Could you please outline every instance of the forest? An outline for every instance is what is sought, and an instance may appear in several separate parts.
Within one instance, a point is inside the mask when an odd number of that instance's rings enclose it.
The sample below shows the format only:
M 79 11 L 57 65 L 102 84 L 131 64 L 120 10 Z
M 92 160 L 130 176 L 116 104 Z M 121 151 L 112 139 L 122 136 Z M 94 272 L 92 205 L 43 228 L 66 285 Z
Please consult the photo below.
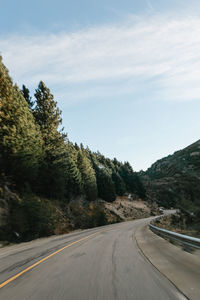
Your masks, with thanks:
M 10 241 L 25 241 L 42 236 L 53 234 L 58 220 L 57 210 L 61 211 L 66 218 L 70 218 L 70 214 L 74 216 L 75 228 L 85 228 L 107 224 L 105 213 L 98 201 L 99 198 L 111 203 L 119 196 L 129 193 L 135 194 L 142 198 L 145 198 L 145 190 L 137 174 L 128 162 L 121 162 L 116 159 L 109 159 L 99 152 L 93 152 L 82 144 L 72 143 L 68 138 L 64 128 L 62 128 L 62 113 L 48 87 L 41 80 L 36 88 L 34 95 L 30 95 L 29 89 L 24 85 L 20 88 L 13 82 L 6 67 L 3 63 L 1 56 L 0 61 L 0 198 L 5 200 L 1 206 L 8 205 L 7 221 L 0 225 L 0 240 L 6 239 Z M 81 198 L 82 206 L 76 204 Z

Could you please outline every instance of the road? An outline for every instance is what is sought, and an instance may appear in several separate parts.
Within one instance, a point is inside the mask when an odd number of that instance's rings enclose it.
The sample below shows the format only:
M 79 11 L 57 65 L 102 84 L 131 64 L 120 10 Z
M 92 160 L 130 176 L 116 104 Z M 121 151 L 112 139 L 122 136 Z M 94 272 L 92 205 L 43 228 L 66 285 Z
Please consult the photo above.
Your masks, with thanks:
M 124 300 L 128 299 L 141 300 L 162 300 L 185 299 L 184 297 L 168 279 L 161 274 L 143 255 L 138 246 L 135 237 L 135 233 L 138 228 L 149 221 L 147 218 L 139 220 L 106 226 L 65 235 L 47 238 L 8 247 L 0 249 L 0 282 L 4 283 L 0 289 L 0 300 L 47 300 L 54 299 L 59 300 L 63 299 L 72 300 Z M 32 265 L 36 263 L 35 267 Z

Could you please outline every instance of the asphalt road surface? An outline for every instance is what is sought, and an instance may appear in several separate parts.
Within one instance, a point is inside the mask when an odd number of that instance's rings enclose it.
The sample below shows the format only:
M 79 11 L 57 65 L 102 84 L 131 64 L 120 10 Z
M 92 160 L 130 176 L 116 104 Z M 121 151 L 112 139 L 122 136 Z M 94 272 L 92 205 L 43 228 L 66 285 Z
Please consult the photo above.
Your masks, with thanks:
M 143 300 L 161 300 L 186 299 L 169 280 L 165 278 L 143 255 L 138 247 L 135 237 L 135 231 L 143 224 L 148 223 L 148 218 L 134 221 L 106 226 L 60 236 L 47 238 L 8 247 L 0 249 L 0 300 L 48 300 L 53 299 L 58 300 L 62 299 L 73 300 L 124 300 L 128 299 Z

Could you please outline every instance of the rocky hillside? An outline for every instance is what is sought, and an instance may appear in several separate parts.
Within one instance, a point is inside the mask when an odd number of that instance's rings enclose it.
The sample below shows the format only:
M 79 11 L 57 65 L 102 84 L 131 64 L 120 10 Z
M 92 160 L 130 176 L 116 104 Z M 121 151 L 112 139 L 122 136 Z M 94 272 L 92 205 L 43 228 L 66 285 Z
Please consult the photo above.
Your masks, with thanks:
M 140 172 L 140 175 L 146 188 L 147 194 L 147 198 L 151 201 L 156 201 L 159 205 L 167 207 L 175 206 L 176 207 L 185 207 L 186 209 L 190 209 L 200 207 L 200 139 L 198 141 L 187 147 L 154 163 L 146 172 Z
M 151 204 L 139 198 L 132 195 L 131 197 L 125 196 L 118 196 L 114 202 L 110 203 L 103 201 L 100 202 L 104 205 L 108 221 L 111 223 L 119 221 L 126 221 L 148 217 L 152 215 L 160 214 L 159 213 L 158 208 L 156 204 L 156 203 Z

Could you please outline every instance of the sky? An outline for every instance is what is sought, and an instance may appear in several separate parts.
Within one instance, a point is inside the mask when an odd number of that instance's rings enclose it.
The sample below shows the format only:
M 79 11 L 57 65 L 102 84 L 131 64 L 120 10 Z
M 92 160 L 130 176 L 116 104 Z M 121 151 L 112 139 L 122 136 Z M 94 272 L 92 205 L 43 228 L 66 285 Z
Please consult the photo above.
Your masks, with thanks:
M 33 93 L 41 79 L 50 89 L 62 111 L 63 124 L 70 140 L 89 147 L 93 151 L 98 151 L 110 158 L 116 158 L 121 161 L 129 161 L 136 171 L 147 169 L 157 160 L 187 146 L 199 139 L 200 127 L 200 0 L 100 0 L 33 0 L 10 0 L 4 1 L 0 0 L 0 52 L 14 82 L 21 87 L 24 83 Z

